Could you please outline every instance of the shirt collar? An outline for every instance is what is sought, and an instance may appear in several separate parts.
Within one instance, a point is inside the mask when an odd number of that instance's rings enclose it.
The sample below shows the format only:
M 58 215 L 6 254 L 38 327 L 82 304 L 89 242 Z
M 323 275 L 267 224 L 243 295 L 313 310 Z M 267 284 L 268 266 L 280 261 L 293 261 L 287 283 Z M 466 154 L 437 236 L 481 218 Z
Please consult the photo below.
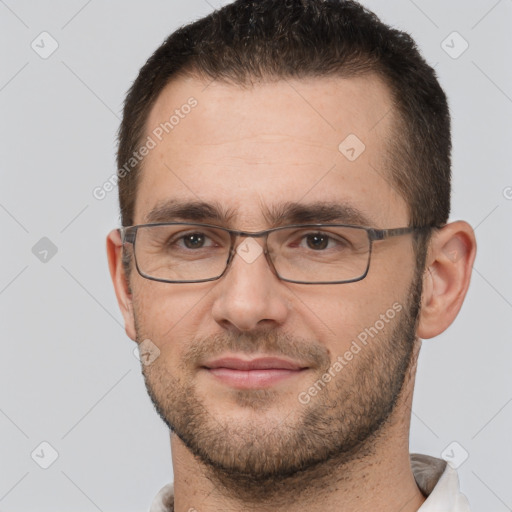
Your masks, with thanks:
M 421 491 L 428 498 L 418 510 L 418 512 L 439 512 L 449 510 L 452 512 L 470 512 L 469 504 L 466 497 L 459 491 L 459 481 L 457 473 L 446 461 L 426 455 L 418 454 L 411 454 L 411 467 L 417 484 Z

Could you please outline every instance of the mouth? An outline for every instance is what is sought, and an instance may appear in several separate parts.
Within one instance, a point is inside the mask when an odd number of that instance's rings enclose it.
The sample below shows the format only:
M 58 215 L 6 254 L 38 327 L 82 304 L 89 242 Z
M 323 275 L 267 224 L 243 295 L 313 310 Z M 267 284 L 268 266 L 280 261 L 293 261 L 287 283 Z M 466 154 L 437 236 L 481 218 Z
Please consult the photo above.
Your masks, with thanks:
M 282 381 L 299 376 L 308 369 L 307 365 L 285 359 L 273 357 L 261 357 L 249 360 L 236 357 L 225 357 L 219 359 L 213 360 L 206 363 L 201 368 L 206 371 L 217 380 L 230 386 L 240 389 L 258 389 L 267 388 Z

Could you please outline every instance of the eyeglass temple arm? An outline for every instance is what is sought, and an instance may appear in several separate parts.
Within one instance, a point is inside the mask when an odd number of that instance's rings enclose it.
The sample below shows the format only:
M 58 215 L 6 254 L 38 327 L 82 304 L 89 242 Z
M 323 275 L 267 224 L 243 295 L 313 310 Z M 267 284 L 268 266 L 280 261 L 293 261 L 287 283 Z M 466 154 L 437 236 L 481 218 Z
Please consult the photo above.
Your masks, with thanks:
M 369 232 L 371 240 L 376 241 L 383 240 L 391 237 L 405 235 L 413 232 L 430 230 L 436 227 L 434 226 L 421 226 L 417 227 L 394 228 L 388 229 L 370 229 Z
M 133 243 L 135 240 L 135 230 L 131 230 L 130 227 L 123 227 L 118 229 L 121 239 L 122 244 L 127 243 Z

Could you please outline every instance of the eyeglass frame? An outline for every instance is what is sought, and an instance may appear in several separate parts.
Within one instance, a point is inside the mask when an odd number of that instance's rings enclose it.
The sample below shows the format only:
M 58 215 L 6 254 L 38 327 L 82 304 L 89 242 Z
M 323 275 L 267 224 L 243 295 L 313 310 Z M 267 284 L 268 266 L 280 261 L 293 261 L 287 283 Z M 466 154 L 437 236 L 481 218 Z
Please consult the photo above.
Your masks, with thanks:
M 310 285 L 327 284 L 346 284 L 361 281 L 368 275 L 373 247 L 373 242 L 417 232 L 435 229 L 441 227 L 433 225 L 380 229 L 357 225 L 328 223 L 284 225 L 256 232 L 237 230 L 210 224 L 173 221 L 169 222 L 149 223 L 122 227 L 117 229 L 123 246 L 127 243 L 133 244 L 133 253 L 136 269 L 140 276 L 146 279 L 159 282 L 174 284 L 184 284 L 209 282 L 218 280 L 226 274 L 236 254 L 235 244 L 240 237 L 249 238 L 264 238 L 263 253 L 272 272 L 279 279 L 285 282 Z M 350 280 L 332 281 L 298 281 L 281 277 L 276 269 L 268 251 L 267 242 L 269 234 L 276 231 L 293 228 L 327 228 L 330 227 L 342 227 L 362 229 L 367 233 L 369 243 L 368 260 L 364 273 L 359 277 Z M 172 225 L 182 225 L 217 229 L 227 232 L 230 236 L 231 242 L 225 267 L 222 273 L 216 277 L 197 280 L 171 280 L 153 277 L 145 274 L 140 270 L 137 260 L 135 247 L 137 228 L 164 226 Z

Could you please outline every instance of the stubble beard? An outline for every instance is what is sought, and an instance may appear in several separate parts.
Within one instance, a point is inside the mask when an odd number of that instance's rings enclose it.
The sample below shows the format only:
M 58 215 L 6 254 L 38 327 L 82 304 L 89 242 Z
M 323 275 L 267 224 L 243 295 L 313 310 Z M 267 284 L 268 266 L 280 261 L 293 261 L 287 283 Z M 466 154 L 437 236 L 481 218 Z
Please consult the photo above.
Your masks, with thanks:
M 316 480 L 320 488 L 324 479 L 343 466 L 340 479 L 350 479 L 350 468 L 354 461 L 372 457 L 379 437 L 385 436 L 385 427 L 399 399 L 414 359 L 415 334 L 421 294 L 421 281 L 418 275 L 410 289 L 407 302 L 393 323 L 389 324 L 354 356 L 352 361 L 306 404 L 300 403 L 298 399 L 286 405 L 280 403 L 280 395 L 273 389 L 233 391 L 235 406 L 255 411 L 251 421 L 236 421 L 236 413 L 232 416 L 216 417 L 210 411 L 208 405 L 199 395 L 193 375 L 192 365 L 202 353 L 214 355 L 226 350 L 248 353 L 265 352 L 310 361 L 318 372 L 311 380 L 311 385 L 332 367 L 333 362 L 325 348 L 311 341 L 294 338 L 272 331 L 235 335 L 227 334 L 192 341 L 180 365 L 181 375 L 174 375 L 158 360 L 143 369 L 147 390 L 157 412 L 170 429 L 202 464 L 208 477 L 247 501 L 259 502 L 277 498 L 285 489 L 300 494 L 311 488 Z M 137 325 L 137 337 L 141 340 L 148 337 L 143 325 Z

